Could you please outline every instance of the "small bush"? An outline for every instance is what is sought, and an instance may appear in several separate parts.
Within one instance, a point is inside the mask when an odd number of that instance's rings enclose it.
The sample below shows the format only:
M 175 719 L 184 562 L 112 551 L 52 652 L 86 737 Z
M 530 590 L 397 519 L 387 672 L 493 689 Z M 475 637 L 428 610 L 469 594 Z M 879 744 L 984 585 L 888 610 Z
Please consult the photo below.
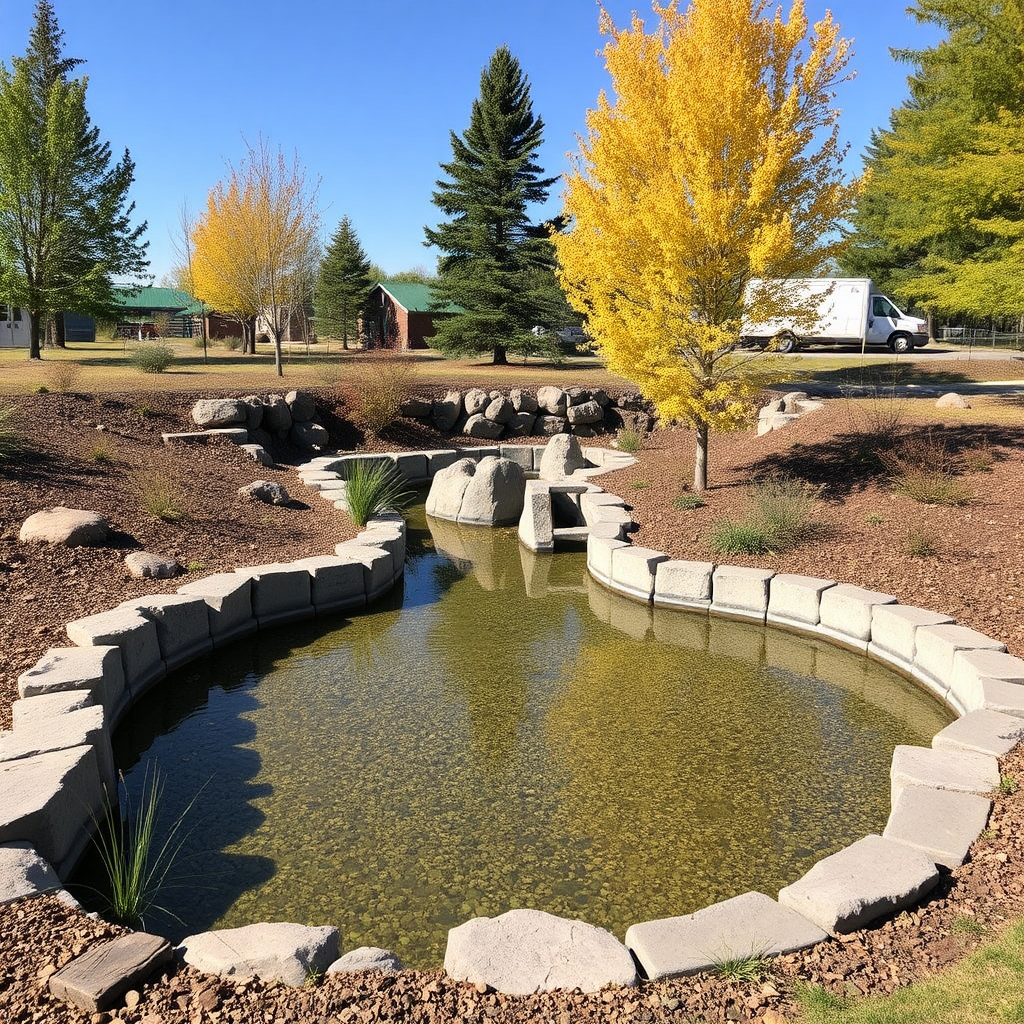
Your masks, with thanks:
M 82 372 L 82 367 L 77 361 L 65 359 L 50 361 L 47 367 L 47 376 L 50 391 L 63 395 L 74 391 Z
M 377 514 L 386 511 L 403 511 L 410 503 L 414 495 L 404 487 L 404 483 L 393 467 L 381 462 L 370 463 L 359 459 L 353 465 L 346 483 L 346 495 L 350 516 L 356 524 L 361 527 Z
M 938 550 L 937 545 L 931 533 L 919 527 L 911 527 L 907 532 L 904 545 L 906 553 L 911 557 L 922 558 L 932 557 L 936 555 Z
M 986 472 L 991 471 L 996 456 L 987 441 L 961 453 L 960 458 L 961 465 L 964 472 Z
M 228 351 L 234 352 L 241 348 L 242 342 L 242 338 L 231 335 L 222 339 L 222 346 Z
M 968 485 L 955 477 L 962 466 L 961 460 L 949 454 L 944 444 L 929 431 L 927 435 L 907 439 L 891 450 L 877 452 L 878 456 L 891 478 L 895 491 L 919 503 L 961 506 L 974 501 L 974 493 Z
M 16 423 L 17 406 L 10 405 L 8 406 L 0 406 L 0 462 L 12 460 L 22 454 L 26 448 L 26 441 Z
M 803 481 L 787 477 L 772 477 L 754 484 L 750 490 L 750 510 L 744 520 L 737 522 L 726 520 L 719 524 L 711 538 L 711 547 L 716 553 L 729 554 L 739 553 L 756 554 L 775 553 L 789 549 L 799 543 L 810 529 L 809 516 L 816 498 L 816 491 Z
M 92 462 L 99 464 L 110 464 L 114 459 L 113 453 L 109 446 L 102 442 L 100 442 L 93 447 L 89 457 Z
M 141 507 L 156 518 L 166 522 L 176 522 L 185 518 L 187 506 L 184 489 L 174 475 L 162 469 L 155 467 L 137 471 L 132 478 L 140 497 Z
M 640 431 L 632 428 L 623 428 L 619 430 L 616 439 L 617 447 L 622 451 L 628 453 L 635 453 L 640 451 L 643 446 L 643 436 Z
M 1018 791 L 1018 783 L 1016 777 L 1012 775 L 1001 775 L 999 787 L 1000 793 L 1004 795 L 1012 795 Z
M 725 520 L 717 525 L 710 541 L 710 546 L 716 554 L 749 554 L 756 555 L 767 554 L 771 549 L 770 539 L 762 527 L 748 522 L 734 522 L 730 520 Z
M 343 399 L 354 420 L 370 434 L 378 437 L 399 418 L 402 405 L 411 395 L 417 376 L 417 368 L 414 360 L 389 350 L 382 350 L 360 356 L 351 362 L 347 380 L 342 390 Z
M 174 352 L 168 345 L 162 344 L 139 345 L 132 354 L 131 361 L 133 366 L 145 373 L 162 373 L 174 362 Z
M 674 498 L 672 503 L 673 507 L 685 511 L 692 511 L 706 506 L 706 504 L 698 495 L 690 493 L 685 493 Z

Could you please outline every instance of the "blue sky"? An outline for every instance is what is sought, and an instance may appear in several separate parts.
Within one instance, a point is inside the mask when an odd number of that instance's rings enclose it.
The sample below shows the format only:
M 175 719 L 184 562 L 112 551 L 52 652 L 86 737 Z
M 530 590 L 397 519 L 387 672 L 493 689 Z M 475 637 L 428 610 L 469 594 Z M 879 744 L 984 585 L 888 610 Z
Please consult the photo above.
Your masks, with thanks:
M 261 136 L 290 156 L 296 152 L 312 180 L 318 178 L 324 237 L 348 214 L 369 257 L 389 272 L 433 263 L 435 254 L 423 245 L 423 225 L 438 223 L 431 195 L 441 162 L 450 159 L 449 130 L 464 131 L 482 70 L 496 47 L 507 44 L 529 77 L 534 108 L 547 125 L 540 163 L 549 175 L 564 173 L 589 109 L 608 80 L 598 51 L 602 45 L 596 0 L 246 0 L 53 0 L 68 56 L 86 58 L 89 112 L 117 156 L 127 146 L 136 164 L 134 192 L 138 219 L 149 221 L 151 271 L 158 281 L 176 261 L 173 243 L 183 203 L 200 211 L 210 188 L 224 176 L 226 161 L 240 162 L 247 141 Z M 850 144 L 849 171 L 856 174 L 872 127 L 886 126 L 890 110 L 905 98 L 907 67 L 893 63 L 888 47 L 926 47 L 940 38 L 932 28 L 918 26 L 899 0 L 805 0 L 812 21 L 830 7 L 847 37 L 854 39 L 856 77 L 839 91 L 843 136 Z M 26 49 L 35 0 L 0 0 L 1 56 L 5 63 Z M 606 6 L 617 24 L 625 25 L 634 9 L 654 24 L 648 0 L 608 0 Z M 557 186 L 545 212 L 552 215 L 561 207 Z

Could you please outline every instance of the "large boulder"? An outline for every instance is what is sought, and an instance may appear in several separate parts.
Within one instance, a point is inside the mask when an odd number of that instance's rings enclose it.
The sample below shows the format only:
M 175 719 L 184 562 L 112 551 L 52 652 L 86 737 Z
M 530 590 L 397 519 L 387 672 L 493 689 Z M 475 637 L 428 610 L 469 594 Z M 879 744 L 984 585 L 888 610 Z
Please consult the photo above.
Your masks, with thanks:
M 58 506 L 32 514 L 22 525 L 19 536 L 20 542 L 39 542 L 72 546 L 104 545 L 108 535 L 108 524 L 106 519 L 97 512 Z
M 565 417 L 568 401 L 566 393 L 560 388 L 553 386 L 543 386 L 537 390 L 537 401 L 539 409 L 548 415 L 561 417 Z
M 288 406 L 294 422 L 308 422 L 313 420 L 315 416 L 315 399 L 313 393 L 303 390 L 292 390 L 285 395 L 285 401 Z
M 546 445 L 539 468 L 539 475 L 541 480 L 561 480 L 572 476 L 577 470 L 586 468 L 588 464 L 582 453 L 578 440 L 570 434 L 559 434 L 551 438 Z
M 291 411 L 283 396 L 274 394 L 268 396 L 264 404 L 263 429 L 283 437 L 290 429 L 293 421 Z
M 514 388 L 509 393 L 509 398 L 515 412 L 537 413 L 538 408 L 538 404 L 536 399 L 533 395 L 518 388 Z
M 563 416 L 556 416 L 543 414 L 538 416 L 535 422 L 534 431 L 537 433 L 548 436 L 552 436 L 564 433 L 568 430 L 568 420 Z
M 506 427 L 507 433 L 511 436 L 527 436 L 533 433 L 537 417 L 535 413 L 531 412 L 522 411 L 516 413 Z
M 240 402 L 244 410 L 245 416 L 244 424 L 247 430 L 251 432 L 257 430 L 262 426 L 264 411 L 263 400 L 257 395 L 249 395 L 241 399 Z
M 470 416 L 483 412 L 491 400 L 489 394 L 480 388 L 471 388 L 466 394 L 464 400 L 464 408 L 467 415 Z
M 603 409 L 595 400 L 588 400 L 581 403 L 568 406 L 566 415 L 570 425 L 593 424 L 601 422 L 603 418 Z
M 458 517 L 458 522 L 476 525 L 503 526 L 517 524 L 523 511 L 525 488 L 525 473 L 521 466 L 507 459 L 489 456 L 480 461 L 464 493 Z
M 477 438 L 496 440 L 500 438 L 504 432 L 504 426 L 489 419 L 481 413 L 475 413 L 468 418 L 463 428 L 464 435 Z
M 434 404 L 432 400 L 414 396 L 405 400 L 402 404 L 400 409 L 400 413 L 403 417 L 421 419 L 429 418 L 433 412 Z
M 457 520 L 464 494 L 476 470 L 475 460 L 463 458 L 436 473 L 432 481 L 425 506 L 425 514 L 444 519 Z
M 580 921 L 561 918 L 536 910 L 521 909 L 510 911 L 496 918 L 475 918 L 449 931 L 444 966 L 450 977 L 473 984 L 489 986 L 501 993 L 519 995 L 561 989 L 594 992 L 608 985 L 633 986 L 637 983 L 636 967 L 628 950 L 607 931 Z
M 442 432 L 447 432 L 453 429 L 462 414 L 462 396 L 460 392 L 452 390 L 446 393 L 444 397 L 435 401 L 433 405 L 433 421 L 436 428 Z
M 309 421 L 301 421 L 293 423 L 289 433 L 289 440 L 298 448 L 309 451 L 320 451 L 329 444 L 329 433 L 321 424 Z
M 484 416 L 489 420 L 499 424 L 507 424 L 514 416 L 516 412 L 510 400 L 500 395 L 498 395 L 489 402 L 484 411 Z
M 202 429 L 216 429 L 246 422 L 246 411 L 244 401 L 236 399 L 201 399 L 194 404 L 191 415 L 194 422 Z

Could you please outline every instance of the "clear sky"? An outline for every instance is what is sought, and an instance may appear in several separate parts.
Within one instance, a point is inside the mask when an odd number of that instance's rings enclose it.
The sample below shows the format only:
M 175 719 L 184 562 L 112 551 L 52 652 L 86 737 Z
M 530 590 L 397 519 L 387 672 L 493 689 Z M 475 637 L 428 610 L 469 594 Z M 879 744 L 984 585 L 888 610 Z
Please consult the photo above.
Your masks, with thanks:
M 324 238 L 348 214 L 368 256 L 390 273 L 420 265 L 432 268 L 436 254 L 423 245 L 423 226 L 439 219 L 430 197 L 442 162 L 451 158 L 449 131 L 464 132 L 482 71 L 496 47 L 507 44 L 529 78 L 534 109 L 547 125 L 539 162 L 550 176 L 563 173 L 601 88 L 607 87 L 596 0 L 52 0 L 64 37 L 66 55 L 86 59 L 88 111 L 117 156 L 127 147 L 136 163 L 133 192 L 138 220 L 147 220 L 151 269 L 158 282 L 176 261 L 173 243 L 183 203 L 198 212 L 230 161 L 237 163 L 260 135 L 291 158 L 296 152 L 312 180 L 318 179 Z M 846 37 L 854 39 L 856 78 L 841 88 L 842 134 L 851 147 L 848 169 L 855 174 L 872 128 L 887 125 L 889 112 L 905 98 L 907 67 L 893 63 L 888 47 L 923 47 L 938 41 L 937 33 L 906 14 L 904 0 L 805 0 L 812 21 L 830 6 Z M 5 63 L 26 50 L 36 0 L 0 0 L 1 57 Z M 606 6 L 617 25 L 626 25 L 634 8 L 653 25 L 649 0 L 608 0 Z M 560 188 L 556 187 L 543 216 L 558 212 Z

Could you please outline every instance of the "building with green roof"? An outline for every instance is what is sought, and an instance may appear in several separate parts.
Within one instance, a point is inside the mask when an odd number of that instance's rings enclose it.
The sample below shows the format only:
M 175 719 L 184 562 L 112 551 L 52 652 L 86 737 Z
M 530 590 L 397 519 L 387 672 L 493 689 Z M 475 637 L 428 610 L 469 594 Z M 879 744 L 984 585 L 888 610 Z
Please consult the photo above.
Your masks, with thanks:
M 375 285 L 371 292 L 363 325 L 364 338 L 370 347 L 383 347 L 401 350 L 430 348 L 429 339 L 436 335 L 436 320 L 462 312 L 461 307 L 451 303 L 435 309 L 432 288 L 426 284 L 385 280 Z

